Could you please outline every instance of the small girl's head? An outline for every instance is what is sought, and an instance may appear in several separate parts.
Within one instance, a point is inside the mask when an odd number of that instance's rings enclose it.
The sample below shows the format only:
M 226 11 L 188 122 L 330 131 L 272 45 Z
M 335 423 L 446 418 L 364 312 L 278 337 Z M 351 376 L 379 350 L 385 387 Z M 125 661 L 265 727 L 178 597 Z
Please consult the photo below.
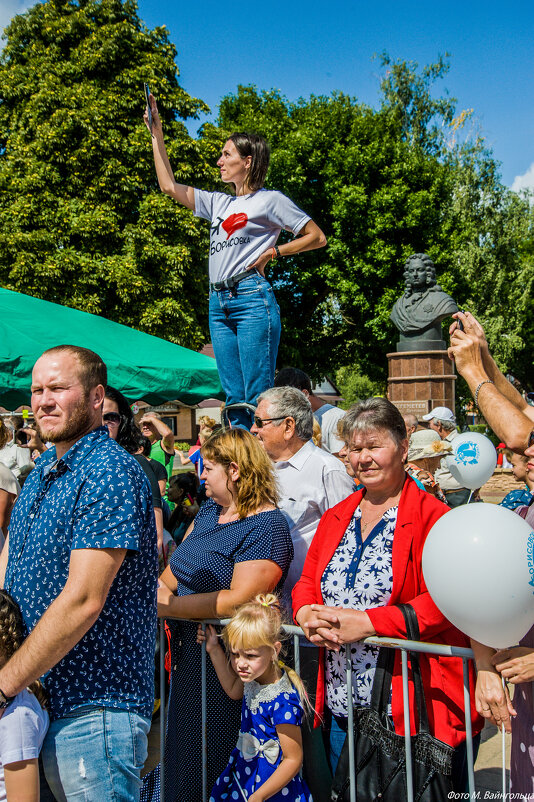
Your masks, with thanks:
M 263 594 L 239 607 L 229 623 L 223 630 L 222 636 L 231 658 L 232 666 L 243 682 L 258 680 L 262 685 L 278 680 L 280 673 L 278 658 L 282 643 L 282 624 L 280 608 L 277 597 L 273 594 Z
M 0 668 L 6 664 L 7 662 L 21 646 L 25 638 L 25 628 L 21 612 L 17 603 L 9 593 L 0 588 Z M 29 686 L 29 690 L 34 694 L 43 708 L 46 707 L 46 695 L 43 687 L 38 680 Z
M 233 669 L 244 683 L 256 680 L 260 684 L 268 684 L 278 681 L 283 671 L 299 695 L 305 710 L 310 711 L 311 707 L 303 682 L 295 671 L 283 663 L 279 658 L 284 636 L 282 612 L 277 596 L 271 593 L 257 595 L 252 601 L 245 603 L 238 608 L 228 625 L 223 629 L 222 638 L 229 652 Z

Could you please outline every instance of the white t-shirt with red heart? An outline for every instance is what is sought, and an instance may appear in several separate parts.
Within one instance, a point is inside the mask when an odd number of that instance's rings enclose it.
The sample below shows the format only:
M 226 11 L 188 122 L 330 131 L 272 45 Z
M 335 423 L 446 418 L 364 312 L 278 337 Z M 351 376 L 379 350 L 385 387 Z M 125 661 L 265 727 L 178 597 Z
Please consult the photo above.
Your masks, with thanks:
M 282 228 L 297 235 L 311 218 L 284 195 L 277 191 L 262 189 L 250 194 L 237 197 L 223 193 L 195 189 L 195 216 L 211 221 L 210 238 L 209 275 L 211 283 L 220 282 L 246 270 L 264 252 L 275 245 Z

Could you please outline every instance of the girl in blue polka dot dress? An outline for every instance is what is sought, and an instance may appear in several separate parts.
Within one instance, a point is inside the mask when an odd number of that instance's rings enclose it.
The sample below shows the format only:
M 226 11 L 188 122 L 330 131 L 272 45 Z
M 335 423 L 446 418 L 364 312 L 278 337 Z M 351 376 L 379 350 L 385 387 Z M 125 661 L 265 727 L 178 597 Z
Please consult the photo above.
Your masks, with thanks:
M 304 687 L 298 675 L 279 660 L 281 645 L 281 614 L 276 595 L 259 595 L 252 601 L 241 605 L 223 631 L 222 637 L 230 656 L 229 662 L 213 627 L 208 625 L 206 633 L 199 627 L 198 641 L 206 640 L 206 647 L 222 686 L 230 698 L 243 699 L 240 731 L 237 745 L 232 752 L 227 766 L 216 782 L 211 792 L 210 802 L 234 801 L 263 802 L 312 802 L 312 797 L 300 775 L 303 756 L 300 726 L 304 707 L 309 705 Z

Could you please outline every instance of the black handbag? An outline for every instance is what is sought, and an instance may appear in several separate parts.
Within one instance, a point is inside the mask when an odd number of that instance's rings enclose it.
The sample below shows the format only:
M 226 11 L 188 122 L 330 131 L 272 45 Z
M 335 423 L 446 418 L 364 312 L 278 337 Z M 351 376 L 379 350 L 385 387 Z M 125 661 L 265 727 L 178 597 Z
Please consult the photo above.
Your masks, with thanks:
M 357 802 L 400 802 L 406 799 L 407 777 L 404 735 L 395 734 L 391 720 L 387 714 L 394 660 L 394 649 L 381 647 L 373 684 L 370 707 L 354 707 L 354 732 Z M 438 740 L 430 733 L 426 705 L 421 677 L 418 653 L 410 653 L 416 708 L 419 721 L 418 733 L 411 738 L 413 796 L 415 802 L 444 802 L 453 789 L 451 776 L 454 748 Z M 331 802 L 350 802 L 348 734 L 342 750 L 333 782 Z M 410 605 L 398 605 L 405 618 L 408 640 L 419 640 L 419 628 L 416 613 Z

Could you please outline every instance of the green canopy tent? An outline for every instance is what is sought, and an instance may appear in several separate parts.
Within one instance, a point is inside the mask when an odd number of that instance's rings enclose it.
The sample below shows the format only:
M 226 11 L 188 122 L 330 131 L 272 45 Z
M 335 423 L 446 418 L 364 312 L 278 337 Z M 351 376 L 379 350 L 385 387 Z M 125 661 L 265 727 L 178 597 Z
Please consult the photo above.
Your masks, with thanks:
M 120 390 L 130 400 L 144 400 L 154 405 L 173 400 L 192 405 L 206 398 L 224 398 L 214 359 L 161 339 L 91 314 L 0 288 L 0 404 L 9 410 L 30 402 L 31 371 L 34 363 L 44 350 L 57 345 L 68 344 L 86 347 L 98 353 L 107 365 L 109 384 Z

